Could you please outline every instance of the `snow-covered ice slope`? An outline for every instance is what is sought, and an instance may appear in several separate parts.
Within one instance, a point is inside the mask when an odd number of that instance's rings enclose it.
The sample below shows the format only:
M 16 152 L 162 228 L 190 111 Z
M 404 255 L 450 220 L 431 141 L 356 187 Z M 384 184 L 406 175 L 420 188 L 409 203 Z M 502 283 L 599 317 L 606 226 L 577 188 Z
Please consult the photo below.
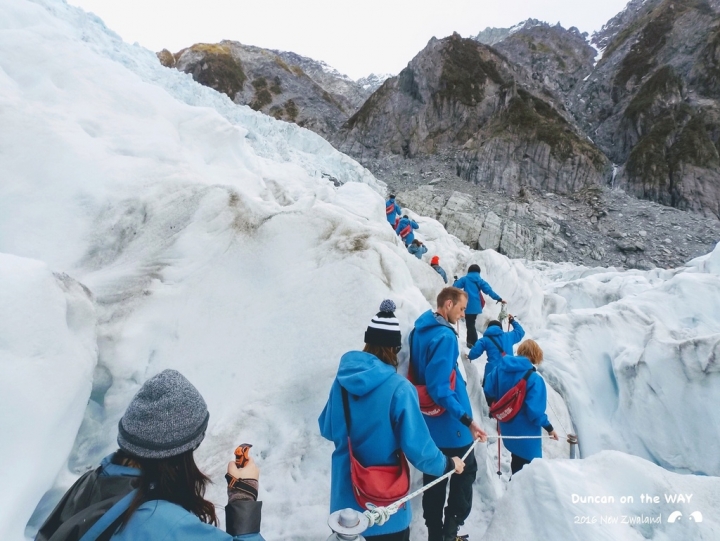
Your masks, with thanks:
M 24 370 L 45 370 L 23 343 L 62 335 L 68 348 L 46 362 L 67 362 L 66 351 L 79 351 L 60 395 L 47 394 L 58 403 L 51 416 L 15 396 L 34 390 L 28 382 L 0 395 L 0 423 L 37 428 L 40 435 L 20 432 L 0 445 L 13 476 L 3 477 L 2 498 L 14 504 L 0 511 L 0 539 L 17 541 L 42 492 L 55 486 L 40 503 L 25 532 L 30 535 L 72 479 L 115 448 L 116 424 L 132 395 L 147 378 L 170 366 L 180 370 L 203 392 L 211 412 L 208 434 L 197 455 L 201 466 L 215 481 L 208 495 L 217 504 L 224 502 L 223 469 L 236 443 L 251 441 L 262 471 L 263 533 L 268 540 L 326 538 L 331 445 L 318 436 L 317 421 L 342 352 L 361 346 L 364 329 L 383 297 L 394 298 L 404 333 L 442 287 L 442 279 L 425 263 L 408 254 L 385 222 L 381 185 L 370 173 L 311 132 L 240 107 L 185 74 L 162 68 L 152 52 L 125 44 L 96 18 L 56 0 L 4 0 L 0 5 L 0 245 L 0 265 L 13 280 L 0 282 L 0 295 L 12 301 L 0 320 L 2 332 L 12 328 L 12 314 L 28 314 L 47 304 L 45 317 L 54 334 L 32 326 L 8 341 Z M 433 220 L 420 217 L 420 235 L 451 276 L 478 261 L 487 279 L 548 353 L 542 372 L 551 385 L 552 420 L 572 430 L 563 397 L 579 432 L 585 457 L 607 448 L 631 453 L 675 471 L 718 475 L 717 457 L 711 450 L 718 436 L 718 415 L 710 406 L 720 396 L 717 359 L 720 250 L 677 271 L 622 272 L 510 260 L 493 252 L 471 252 Z M 478 449 L 481 464 L 474 511 L 468 522 L 474 539 L 508 527 L 517 540 L 547 539 L 547 530 L 512 530 L 513 513 L 528 513 L 494 472 L 495 445 Z M 569 464 L 548 459 L 526 472 L 543 471 L 549 506 L 565 497 L 553 479 L 569 467 L 580 483 L 596 483 L 608 493 L 620 491 L 622 477 L 610 475 L 610 463 L 594 458 Z M 94 326 L 69 317 L 62 327 L 51 274 L 70 277 L 91 290 L 95 308 L 71 278 L 58 279 L 83 314 L 95 312 L 97 340 L 87 339 Z M 718 478 L 673 474 L 672 489 L 691 491 L 705 482 L 704 497 L 717 493 Z M 637 485 L 662 484 L 668 473 L 639 458 L 610 453 L 643 469 Z M 53 463 L 44 463 L 41 479 L 35 470 L 36 436 L 58 439 Z M 44 284 L 45 300 L 14 295 L 13 283 Z M 481 362 L 468 367 L 477 416 L 484 405 L 478 382 Z M 651 528 L 659 539 L 687 539 L 685 529 Z M 88 399 L 88 372 L 96 361 L 90 397 L 79 432 L 79 408 Z M 547 443 L 546 457 L 566 455 L 565 443 Z M 412 539 L 424 537 L 421 513 L 416 513 Z M 43 262 L 23 263 L 29 270 L 20 282 L 18 256 Z M 605 539 L 604 534 L 582 529 L 578 539 Z M 558 521 L 553 537 L 564 540 L 566 523 Z M 636 530 L 624 529 L 616 539 L 637 539 Z M 331 175 L 345 184 L 337 188 L 322 176 Z M 702 528 L 717 528 L 710 515 Z M 498 308 L 490 303 L 486 320 Z
M 51 487 L 54 476 L 63 467 L 82 419 L 91 389 L 93 369 L 97 359 L 94 308 L 88 291 L 65 274 L 56 275 L 42 262 L 0 253 L 0 481 L 0 539 L 21 539 L 26 522 L 43 493 Z

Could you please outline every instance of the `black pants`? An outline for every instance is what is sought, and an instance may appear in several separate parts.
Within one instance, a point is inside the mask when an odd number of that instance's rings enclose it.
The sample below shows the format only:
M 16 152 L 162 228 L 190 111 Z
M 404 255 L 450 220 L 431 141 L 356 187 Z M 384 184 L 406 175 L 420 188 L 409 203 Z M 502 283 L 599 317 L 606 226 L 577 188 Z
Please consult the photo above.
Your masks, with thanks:
M 521 470 L 525 465 L 530 463 L 530 460 L 527 460 L 517 455 L 511 453 L 511 470 L 512 474 L 514 474 Z
M 464 522 L 469 515 L 472 507 L 473 484 L 478 468 L 474 452 L 467 457 L 463 474 L 451 476 L 449 494 L 447 498 L 447 505 L 444 509 L 444 521 L 443 517 L 443 507 L 445 506 L 446 496 L 447 479 L 426 491 L 423 496 L 423 516 L 428 529 L 429 541 L 440 541 L 444 538 L 449 538 L 454 540 L 458 529 Z M 452 456 L 462 457 L 470 445 L 459 448 L 440 448 L 446 456 Z M 428 484 L 438 477 L 423 474 L 423 485 Z
M 468 347 L 472 347 L 476 343 L 478 339 L 478 334 L 476 328 L 476 321 L 478 314 L 466 314 L 465 316 L 467 335 L 467 343 Z
M 373 536 L 364 536 L 366 540 L 373 541 L 410 541 L 410 530 L 411 529 L 407 528 L 399 532 L 388 534 Z

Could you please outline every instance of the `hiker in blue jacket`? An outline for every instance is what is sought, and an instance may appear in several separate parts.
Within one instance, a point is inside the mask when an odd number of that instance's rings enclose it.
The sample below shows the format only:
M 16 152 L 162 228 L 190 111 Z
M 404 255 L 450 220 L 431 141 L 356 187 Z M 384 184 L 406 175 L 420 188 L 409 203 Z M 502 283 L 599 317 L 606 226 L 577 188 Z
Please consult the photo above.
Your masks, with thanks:
M 542 457 L 541 429 L 545 429 L 553 439 L 558 440 L 558 436 L 546 414 L 547 392 L 544 380 L 534 369 L 543 361 L 543 352 L 534 340 L 526 340 L 518 347 L 517 356 L 505 356 L 495 369 L 488 374 L 483 387 L 489 405 L 501 398 L 530 371 L 525 399 L 521 409 L 517 415 L 508 422 L 499 422 L 500 434 L 507 436 L 534 436 L 534 439 L 503 439 L 503 444 L 512 453 L 511 470 L 513 474 L 534 459 Z
M 422 255 L 428 252 L 426 245 L 425 247 L 422 242 L 415 238 L 409 246 L 408 245 L 408 250 L 410 254 L 415 255 L 418 259 L 422 259 Z
M 443 279 L 446 285 L 448 283 L 448 279 L 445 271 L 439 264 L 439 256 L 433 256 L 431 260 L 431 266 Z
M 467 294 L 456 288 L 449 287 L 443 289 L 437 297 L 437 312 L 428 310 L 417 319 L 410 338 L 410 370 L 415 381 L 421 385 L 426 385 L 428 393 L 435 403 L 446 410 L 438 416 L 425 415 L 425 420 L 433 440 L 446 456 L 463 456 L 476 438 L 486 442 L 487 436 L 475 420 L 467 391 L 464 370 L 459 359 L 459 347 L 454 325 L 463 315 L 467 304 Z M 468 517 L 472 506 L 472 485 L 476 477 L 477 465 L 474 453 L 471 453 L 466 460 L 464 473 L 451 477 L 449 493 L 445 508 L 447 481 L 439 483 L 424 493 L 422 502 L 429 541 L 455 541 L 460 527 Z M 424 474 L 423 485 L 433 481 L 437 476 Z M 455 371 L 454 389 L 450 380 Z
M 484 369 L 483 383 L 490 372 L 500 363 L 501 359 L 507 355 L 513 355 L 513 346 L 521 341 L 525 334 L 524 330 L 517 320 L 511 315 L 508 315 L 508 323 L 513 327 L 512 331 L 503 332 L 501 322 L 496 320 L 490 321 L 481 339 L 477 341 L 468 354 L 468 359 L 473 360 L 479 358 L 483 353 L 487 353 L 487 362 Z
M 419 470 L 438 476 L 453 470 L 457 473 L 463 472 L 464 464 L 457 456 L 447 457 L 433 443 L 419 408 L 417 393 L 412 384 L 397 372 L 397 355 L 401 342 L 399 323 L 394 314 L 395 304 L 390 300 L 384 300 L 365 333 L 365 347 L 363 351 L 352 351 L 343 355 L 325 407 L 319 418 L 320 434 L 335 444 L 332 460 L 330 513 L 347 508 L 364 511 L 355 498 L 350 472 L 347 425 L 343 403 L 343 388 L 347 391 L 351 424 L 350 437 L 354 457 L 365 467 L 398 464 L 398 450 L 402 451 L 409 461 Z M 410 505 L 405 505 L 383 525 L 374 525 L 362 535 L 371 540 L 381 535 L 383 541 L 409 541 Z
M 495 293 L 487 282 L 480 277 L 480 268 L 476 263 L 469 266 L 467 275 L 455 281 L 453 286 L 464 290 L 468 296 L 468 303 L 465 315 L 466 327 L 467 346 L 471 348 L 474 346 L 478 338 L 476 326 L 477 316 L 482 313 L 482 307 L 481 292 L 504 304 L 506 302 L 496 293 Z
M 241 469 L 232 462 L 228 465 L 228 504 L 226 508 L 226 533 L 219 529 L 214 505 L 204 499 L 205 488 L 210 481 L 197 467 L 192 454 L 204 438 L 209 418 L 206 403 L 195 387 L 177 371 L 165 370 L 147 381 L 134 397 L 120 421 L 118 439 L 119 451 L 105 458 L 99 468 L 82 476 L 65 495 L 37 534 L 36 541 L 56 540 L 77 541 L 91 530 L 98 530 L 92 540 L 113 531 L 111 541 L 138 541 L 162 538 L 167 541 L 264 541 L 259 533 L 262 503 L 257 501 L 259 470 L 252 459 Z
M 402 212 L 400 205 L 396 202 L 394 194 L 390 194 L 388 199 L 386 202 L 386 217 L 389 224 L 394 228 L 396 227 L 397 219 L 401 216 Z
M 406 247 L 410 245 L 414 239 L 414 235 L 413 230 L 420 228 L 417 223 L 409 218 L 406 214 L 400 220 L 396 228 L 396 233 L 401 237 L 404 242 Z

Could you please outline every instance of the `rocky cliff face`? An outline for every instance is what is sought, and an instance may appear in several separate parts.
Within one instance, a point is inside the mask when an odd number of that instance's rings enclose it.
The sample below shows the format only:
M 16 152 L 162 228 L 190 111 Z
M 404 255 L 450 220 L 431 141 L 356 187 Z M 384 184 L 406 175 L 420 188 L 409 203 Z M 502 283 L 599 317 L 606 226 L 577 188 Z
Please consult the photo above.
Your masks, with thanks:
M 512 61 L 526 68 L 534 80 L 538 81 L 562 98 L 563 102 L 567 101 L 578 83 L 590 74 L 593 69 L 596 52 L 587 40 L 587 34 L 582 33 L 576 28 L 565 29 L 559 24 L 553 25 L 532 19 L 530 19 L 512 29 L 508 29 L 508 34 L 495 42 L 494 47 Z M 485 36 L 482 32 L 476 39 L 484 43 Z
M 579 84 L 575 96 L 569 100 L 569 106 L 585 130 L 612 160 L 620 165 L 615 184 L 638 196 L 683 209 L 688 209 L 720 217 L 720 42 L 720 3 L 715 0 L 633 0 L 622 13 L 615 17 L 593 38 L 593 42 L 604 49 L 603 57 L 587 80 Z
M 525 69 L 516 65 L 492 48 L 456 34 L 443 40 L 432 39 L 398 76 L 387 80 L 348 121 L 334 140 L 340 149 L 364 161 L 372 160 L 386 152 L 410 158 L 438 155 L 448 150 L 460 150 L 457 161 L 457 174 L 470 181 L 513 192 L 526 185 L 563 193 L 602 182 L 607 163 L 603 154 L 575 129 L 569 116 L 551 92 L 533 80 Z
M 224 41 L 218 44 L 197 44 L 173 54 L 166 50 L 161 51 L 158 56 L 163 65 L 181 70 L 192 75 L 195 80 L 226 94 L 234 101 L 282 120 L 296 123 L 328 138 L 351 116 L 370 94 L 368 90 L 323 63 L 292 53 L 274 51 L 230 41 Z
M 568 197 L 526 189 L 518 197 L 510 197 L 479 186 L 470 185 L 458 179 L 450 179 L 417 188 L 397 185 L 398 201 L 404 207 L 439 220 L 448 231 L 469 246 L 479 249 L 493 249 L 511 257 L 559 262 L 566 261 L 588 266 L 610 266 L 645 269 L 656 267 L 669 268 L 681 265 L 690 258 L 704 254 L 713 249 L 720 234 L 720 221 L 634 198 L 619 190 L 611 190 L 606 187 L 589 187 Z M 417 234 L 422 241 L 422 227 Z

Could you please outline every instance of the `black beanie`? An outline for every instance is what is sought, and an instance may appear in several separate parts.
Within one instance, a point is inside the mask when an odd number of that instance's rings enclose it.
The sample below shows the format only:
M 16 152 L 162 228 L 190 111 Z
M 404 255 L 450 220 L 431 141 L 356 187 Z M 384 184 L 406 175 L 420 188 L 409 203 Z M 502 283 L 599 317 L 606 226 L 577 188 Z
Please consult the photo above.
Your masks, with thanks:
M 500 321 L 495 320 L 491 320 L 493 321 L 488 322 L 486 329 L 491 327 L 494 326 L 500 327 L 502 330 L 502 325 Z
M 365 343 L 371 345 L 390 347 L 401 347 L 401 334 L 398 320 L 395 316 L 396 305 L 392 300 L 386 299 L 380 304 L 380 310 L 372 320 L 367 329 L 365 335 Z

